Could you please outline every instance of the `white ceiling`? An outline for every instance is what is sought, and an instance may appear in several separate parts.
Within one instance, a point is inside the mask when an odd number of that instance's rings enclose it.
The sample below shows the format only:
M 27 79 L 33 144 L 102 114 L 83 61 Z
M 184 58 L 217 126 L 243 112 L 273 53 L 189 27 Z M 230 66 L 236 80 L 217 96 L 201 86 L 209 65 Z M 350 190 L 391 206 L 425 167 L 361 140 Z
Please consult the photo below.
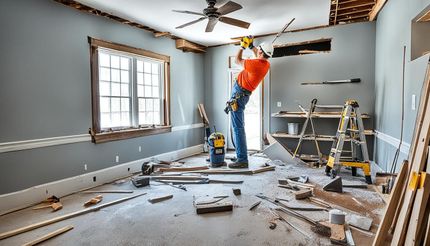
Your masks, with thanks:
M 81 3 L 111 14 L 142 24 L 163 32 L 167 31 L 173 34 L 191 41 L 208 46 L 232 42 L 230 38 L 247 35 L 258 35 L 277 32 L 288 22 L 293 18 L 297 18 L 287 30 L 292 30 L 324 25 L 328 25 L 329 21 L 330 0 L 233 0 L 243 6 L 243 8 L 226 16 L 242 20 L 251 23 L 249 29 L 243 29 L 220 22 L 215 27 L 214 31 L 210 33 L 205 33 L 207 19 L 196 24 L 180 29 L 175 29 L 175 27 L 199 18 L 200 16 L 173 12 L 170 10 L 187 10 L 196 12 L 200 12 L 208 6 L 205 0 L 77 0 Z M 229 0 L 218 0 L 217 8 Z

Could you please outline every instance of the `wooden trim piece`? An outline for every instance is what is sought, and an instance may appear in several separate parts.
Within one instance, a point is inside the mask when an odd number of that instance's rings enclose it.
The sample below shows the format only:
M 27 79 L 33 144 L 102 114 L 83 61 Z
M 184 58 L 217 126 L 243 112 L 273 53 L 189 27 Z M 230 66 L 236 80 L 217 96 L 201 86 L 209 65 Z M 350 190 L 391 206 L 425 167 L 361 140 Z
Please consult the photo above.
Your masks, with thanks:
M 205 47 L 189 41 L 182 39 L 178 39 L 175 41 L 176 47 L 176 48 L 181 50 L 185 52 L 189 52 L 202 53 L 206 52 Z
M 334 18 L 333 25 L 336 25 L 337 24 L 337 20 L 339 8 L 339 0 L 336 0 L 335 10 L 335 14 Z
M 423 22 L 430 21 L 430 10 L 429 10 L 415 21 L 419 22 Z
M 101 132 L 100 118 L 99 91 L 99 75 L 98 68 L 99 70 L 98 61 L 98 49 L 94 46 L 90 45 L 90 56 L 91 82 L 92 104 L 92 131 L 97 132 Z
M 321 38 L 319 39 L 306 41 L 302 42 L 290 43 L 279 45 L 274 45 L 274 48 L 280 48 L 294 46 L 301 45 L 312 44 L 317 43 L 328 42 L 332 40 L 331 38 Z
M 106 203 L 89 208 L 84 209 L 73 212 L 66 214 L 50 219 L 23 227 L 13 230 L 2 233 L 0 233 L 0 240 L 3 239 L 11 237 L 22 233 L 29 231 L 51 224 L 71 218 L 84 214 L 99 210 L 103 208 L 129 200 L 146 194 L 147 193 L 141 193 L 139 194 L 123 198 Z
M 116 50 L 130 53 L 140 55 L 158 60 L 166 62 L 170 62 L 170 56 L 159 54 L 154 52 L 139 48 L 137 48 L 126 45 L 116 43 L 102 40 L 90 37 L 88 37 L 89 42 L 91 46 L 97 47 L 101 47 Z
M 168 36 L 171 34 L 168 32 L 155 32 L 154 35 L 154 37 L 158 38 L 161 37 Z
M 374 21 L 376 18 L 378 14 L 382 9 L 387 1 L 388 0 L 377 0 L 376 4 L 374 5 L 372 10 L 369 14 L 369 21 Z
M 390 196 L 384 215 L 380 224 L 373 243 L 373 246 L 381 246 L 386 244 L 388 233 L 389 230 L 393 221 L 393 216 L 397 208 L 397 204 L 399 203 L 402 191 L 405 186 L 407 180 L 407 176 L 409 168 L 409 164 L 406 160 L 403 164 L 397 177 Z
M 92 135 L 94 144 L 95 143 L 101 143 L 118 140 L 124 140 L 124 139 L 140 137 L 145 136 L 166 133 L 171 132 L 171 128 L 170 124 L 169 126 L 164 126 L 147 128 L 137 129 L 123 130 L 112 132 L 98 133 L 94 133 L 96 134 Z
M 164 100 L 164 123 L 168 126 L 172 125 L 171 124 L 171 90 L 171 86 L 170 88 L 171 83 L 170 66 L 170 62 L 165 62 L 164 67 L 165 71 L 164 72 L 165 81 Z
M 64 227 L 47 234 L 30 242 L 23 244 L 23 246 L 31 246 L 36 245 L 47 240 L 57 236 L 66 232 L 73 229 L 74 227 L 70 225 L 65 227 Z
M 206 165 L 205 166 L 187 167 L 177 167 L 163 168 L 159 168 L 158 171 L 163 172 L 185 172 L 189 171 L 206 170 L 210 168 Z

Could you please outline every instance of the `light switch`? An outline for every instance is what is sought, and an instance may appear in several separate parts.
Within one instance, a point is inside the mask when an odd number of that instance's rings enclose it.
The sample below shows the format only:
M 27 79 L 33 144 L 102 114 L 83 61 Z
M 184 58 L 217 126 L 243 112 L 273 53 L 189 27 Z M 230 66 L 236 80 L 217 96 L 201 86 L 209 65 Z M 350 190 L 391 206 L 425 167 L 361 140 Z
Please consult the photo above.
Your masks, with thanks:
M 416 110 L 416 96 L 414 93 L 412 96 L 411 108 L 412 110 Z
M 282 107 L 282 104 L 279 100 L 277 103 L 277 107 Z

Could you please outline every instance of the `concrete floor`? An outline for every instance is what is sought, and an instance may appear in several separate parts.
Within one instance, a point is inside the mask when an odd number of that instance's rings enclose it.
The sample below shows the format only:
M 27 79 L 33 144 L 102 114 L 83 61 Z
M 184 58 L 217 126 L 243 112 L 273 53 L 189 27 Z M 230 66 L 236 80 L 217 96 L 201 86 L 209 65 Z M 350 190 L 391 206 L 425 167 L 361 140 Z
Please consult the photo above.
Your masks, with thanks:
M 67 225 L 73 225 L 74 229 L 41 244 L 42 245 L 235 245 L 330 245 L 329 239 L 311 232 L 309 224 L 286 214 L 282 214 L 287 220 L 303 230 L 311 239 L 306 237 L 283 222 L 277 221 L 277 227 L 273 230 L 269 229 L 268 222 L 274 218 L 269 209 L 274 206 L 264 201 L 254 211 L 249 211 L 250 205 L 259 200 L 255 195 L 261 193 L 270 197 L 280 197 L 290 199 L 292 205 L 313 206 L 307 202 L 297 202 L 288 190 L 277 187 L 277 179 L 304 174 L 309 175 L 310 182 L 319 186 L 331 181 L 329 177 L 324 176 L 324 169 L 316 169 L 290 164 L 284 166 L 277 166 L 276 170 L 250 176 L 238 175 L 214 175 L 218 179 L 244 180 L 244 184 L 201 184 L 187 185 L 188 192 L 153 182 L 150 187 L 137 189 L 128 180 L 104 185 L 96 189 L 133 189 L 135 194 L 147 191 L 146 195 L 90 213 L 37 229 L 0 241 L 0 245 L 20 245 Z M 335 205 L 341 205 L 347 211 L 375 218 L 371 229 L 374 233 L 384 206 L 383 201 L 373 189 L 364 190 L 348 189 L 342 194 L 325 192 L 318 188 L 314 192 L 315 196 Z M 29 208 L 13 213 L 0 217 L 0 233 L 82 209 L 82 203 L 98 194 L 89 194 L 77 193 L 61 199 L 63 209 L 54 213 L 49 210 L 33 210 Z M 197 215 L 192 200 L 216 195 L 230 195 L 227 199 L 234 203 L 233 212 L 226 212 Z M 356 245 L 370 245 L 374 237 L 352 230 Z M 205 165 L 205 154 L 185 159 L 187 166 L 198 166 Z M 173 193 L 172 199 L 154 204 L 148 203 L 147 198 Z M 328 220 L 328 212 L 300 212 L 316 220 Z M 270 160 L 254 156 L 250 158 L 251 168 L 256 168 Z M 363 184 L 362 177 L 352 177 L 349 173 L 342 173 L 345 182 Z M 102 203 L 128 196 L 133 194 L 103 194 L 104 198 Z M 243 194 L 237 197 L 231 192 L 234 187 L 240 188 Z

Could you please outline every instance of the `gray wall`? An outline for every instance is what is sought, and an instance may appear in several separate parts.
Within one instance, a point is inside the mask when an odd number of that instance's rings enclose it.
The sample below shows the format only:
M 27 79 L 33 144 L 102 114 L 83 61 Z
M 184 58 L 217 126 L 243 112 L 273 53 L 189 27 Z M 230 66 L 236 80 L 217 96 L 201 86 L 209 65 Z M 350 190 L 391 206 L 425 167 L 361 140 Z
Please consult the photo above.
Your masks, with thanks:
M 358 100 L 362 112 L 366 112 L 373 115 L 374 109 L 374 83 L 375 23 L 367 22 L 326 28 L 285 34 L 277 40 L 278 44 L 299 42 L 323 38 L 332 38 L 332 52 L 298 56 L 291 56 L 271 59 L 271 70 L 265 84 L 265 132 L 286 131 L 288 119 L 269 118 L 269 113 L 277 112 L 281 110 L 300 111 L 297 105 L 301 104 L 307 109 L 312 98 L 317 98 L 319 104 L 334 104 L 341 105 L 346 100 L 352 98 Z M 222 110 L 227 99 L 228 81 L 228 57 L 236 54 L 238 47 L 233 45 L 210 48 L 205 57 L 205 74 L 206 78 L 205 95 L 205 101 L 207 105 L 210 117 L 220 130 L 227 133 L 228 125 L 228 119 Z M 314 86 L 305 86 L 300 84 L 301 82 L 345 79 L 361 78 L 363 82 L 356 84 Z M 339 120 L 323 120 L 317 127 L 318 134 L 334 134 Z M 256 44 L 263 41 L 271 41 L 273 37 L 256 40 Z M 368 129 L 372 128 L 372 119 L 366 125 Z M 276 104 L 279 100 L 283 106 L 279 109 Z M 329 145 L 325 145 L 325 154 L 328 154 Z M 295 146 L 296 141 L 286 145 Z
M 171 114 L 173 126 L 187 125 L 201 122 L 197 110 L 196 104 L 203 101 L 204 86 L 203 67 L 203 55 L 184 53 L 176 48 L 173 40 L 165 38 L 154 39 L 151 33 L 104 18 L 87 14 L 49 0 L 5 0 L 0 2 L 0 20 L 1 26 L 0 45 L 1 49 L 0 66 L 1 81 L 0 86 L 0 143 L 8 142 L 88 133 L 91 123 L 91 107 L 90 72 L 88 36 L 141 48 L 171 56 Z M 15 191 L 36 185 L 84 173 L 83 162 L 88 165 L 88 172 L 116 165 L 113 158 L 119 153 L 121 163 L 200 144 L 203 138 L 202 128 L 102 144 L 83 143 L 73 144 L 0 154 L 0 194 Z M 142 152 L 138 152 L 138 145 L 142 145 Z
M 401 89 L 402 79 L 403 46 L 406 46 L 405 99 L 405 105 L 404 142 L 410 143 L 413 135 L 415 121 L 417 110 L 411 110 L 412 99 L 412 95 L 416 94 L 416 104 L 418 105 L 426 67 L 428 60 L 428 56 L 411 61 L 411 20 L 424 8 L 430 4 L 430 0 L 415 0 L 411 1 L 397 0 L 389 0 L 379 15 L 376 24 L 375 83 L 375 94 L 376 98 L 375 107 L 376 124 L 375 125 L 376 130 L 395 138 L 400 138 L 401 112 L 401 99 L 402 93 Z M 375 146 L 375 160 L 384 170 L 390 170 L 396 148 L 395 147 L 379 139 Z M 398 162 L 400 162 L 408 157 L 405 153 L 401 153 Z

